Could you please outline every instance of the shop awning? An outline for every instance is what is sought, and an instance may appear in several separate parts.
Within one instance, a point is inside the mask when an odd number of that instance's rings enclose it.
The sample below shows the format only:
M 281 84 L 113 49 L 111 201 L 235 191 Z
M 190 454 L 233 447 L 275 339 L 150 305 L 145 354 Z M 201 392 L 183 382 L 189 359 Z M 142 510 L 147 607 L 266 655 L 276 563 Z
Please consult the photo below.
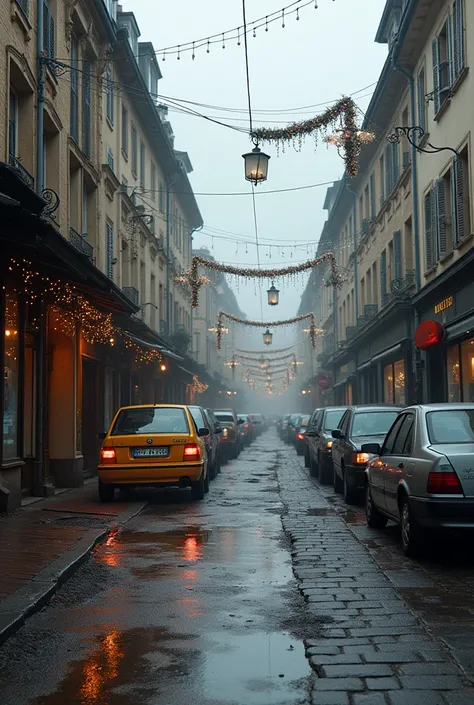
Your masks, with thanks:
M 187 369 L 183 367 L 178 365 L 178 368 L 187 374 L 192 377 L 193 377 L 197 374 L 194 372 L 192 372 Z
M 144 340 L 126 330 L 123 330 L 122 333 L 139 345 L 149 349 L 153 349 L 156 350 L 165 356 L 179 361 L 183 361 L 183 357 L 178 355 L 159 344 Z

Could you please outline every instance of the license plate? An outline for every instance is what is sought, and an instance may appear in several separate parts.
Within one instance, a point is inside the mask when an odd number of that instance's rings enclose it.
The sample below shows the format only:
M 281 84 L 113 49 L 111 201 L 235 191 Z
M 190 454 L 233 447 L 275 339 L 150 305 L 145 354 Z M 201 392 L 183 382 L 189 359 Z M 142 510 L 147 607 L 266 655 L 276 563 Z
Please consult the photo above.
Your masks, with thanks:
M 150 457 L 168 457 L 169 453 L 169 447 L 157 447 L 155 448 L 137 448 L 133 449 L 132 454 L 133 458 Z

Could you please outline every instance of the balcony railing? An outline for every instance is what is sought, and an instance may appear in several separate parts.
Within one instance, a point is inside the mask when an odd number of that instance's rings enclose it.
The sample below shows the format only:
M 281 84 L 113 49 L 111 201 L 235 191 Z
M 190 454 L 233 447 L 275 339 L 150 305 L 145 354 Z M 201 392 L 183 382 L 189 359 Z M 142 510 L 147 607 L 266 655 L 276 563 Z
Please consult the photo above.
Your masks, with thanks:
M 18 174 L 23 181 L 32 189 L 34 189 L 35 182 L 34 178 L 21 163 L 19 159 L 10 154 L 9 157 L 9 165 L 18 172 Z
M 363 316 L 358 316 L 357 319 L 357 327 L 362 327 L 367 321 L 367 319 L 365 315 Z
M 390 291 L 393 296 L 400 296 L 404 294 L 408 289 L 414 285 L 415 281 L 415 274 L 414 270 L 407 270 L 404 277 L 398 278 L 391 280 L 390 285 Z
M 357 327 L 355 326 L 347 326 L 346 329 L 346 339 L 348 339 L 352 337 L 356 334 L 357 330 Z
M 88 243 L 84 235 L 82 235 L 70 226 L 69 233 L 69 238 L 70 242 L 80 253 L 84 255 L 92 262 L 94 261 L 93 254 L 94 247 Z
M 382 305 L 383 307 L 388 305 L 391 302 L 392 298 L 393 298 L 391 293 L 383 293 L 382 296 Z
M 139 291 L 134 287 L 133 286 L 129 286 L 127 287 L 122 287 L 123 292 L 132 302 L 134 304 L 137 306 L 139 305 L 140 301 Z
M 364 307 L 364 316 L 367 320 L 377 315 L 378 311 L 378 307 L 377 304 L 366 304 Z

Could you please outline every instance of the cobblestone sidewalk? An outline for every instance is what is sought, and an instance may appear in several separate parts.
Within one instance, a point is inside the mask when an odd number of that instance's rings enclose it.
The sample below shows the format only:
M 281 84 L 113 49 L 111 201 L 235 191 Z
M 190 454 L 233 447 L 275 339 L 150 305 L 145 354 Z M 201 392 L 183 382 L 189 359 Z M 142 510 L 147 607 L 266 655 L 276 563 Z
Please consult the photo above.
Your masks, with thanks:
M 450 654 L 413 614 L 392 584 L 342 518 L 337 516 L 292 449 L 281 447 L 277 472 L 281 497 L 285 507 L 283 525 L 292 542 L 293 569 L 309 608 L 321 620 L 320 632 L 306 642 L 307 655 L 316 675 L 312 695 L 312 705 L 474 705 L 474 688 Z

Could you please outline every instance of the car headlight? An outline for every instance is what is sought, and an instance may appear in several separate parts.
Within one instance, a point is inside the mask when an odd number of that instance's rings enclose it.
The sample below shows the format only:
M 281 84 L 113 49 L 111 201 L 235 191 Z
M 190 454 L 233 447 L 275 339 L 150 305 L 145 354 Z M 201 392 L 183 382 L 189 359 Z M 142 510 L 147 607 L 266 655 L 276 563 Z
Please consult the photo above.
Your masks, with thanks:
M 332 449 L 333 441 L 330 441 L 330 440 L 326 442 L 326 449 Z
M 225 437 L 229 436 L 228 435 L 228 429 L 226 428 L 223 429 L 223 434 L 221 434 Z

